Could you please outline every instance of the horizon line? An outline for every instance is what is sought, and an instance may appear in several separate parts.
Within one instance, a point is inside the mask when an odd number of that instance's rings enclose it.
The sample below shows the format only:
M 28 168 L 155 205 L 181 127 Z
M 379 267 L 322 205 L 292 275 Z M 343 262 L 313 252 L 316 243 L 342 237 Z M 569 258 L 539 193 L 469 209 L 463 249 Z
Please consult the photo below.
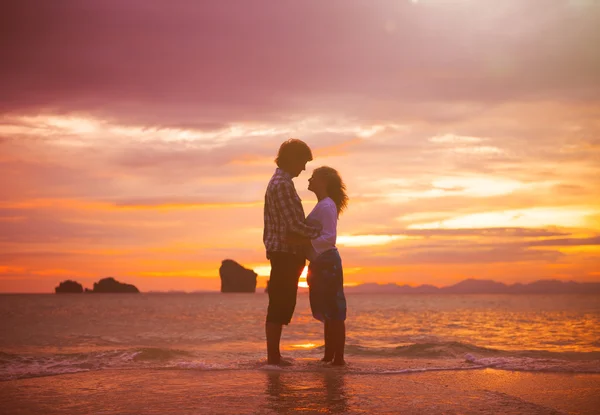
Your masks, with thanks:
M 441 286 L 425 283 L 417 285 L 412 285 L 393 282 L 383 283 L 379 282 L 353 283 L 343 287 L 350 290 L 364 286 L 374 286 L 383 287 L 390 286 L 416 288 L 426 286 L 435 288 L 441 290 L 445 288 L 449 288 L 468 281 L 490 282 L 510 287 L 518 285 L 525 286 L 541 282 L 556 282 L 564 284 L 572 283 L 577 284 L 600 284 L 600 280 L 596 281 L 582 281 L 551 279 L 541 279 L 523 283 L 522 282 L 508 283 L 487 279 L 468 278 L 449 285 Z M 192 291 L 178 290 L 156 291 L 158 290 L 142 291 L 136 294 L 187 294 L 222 293 L 220 289 L 206 289 L 204 290 L 194 290 Z M 22 292 L 0 291 L 0 295 L 4 294 L 11 295 L 19 295 L 26 294 L 37 295 L 50 294 L 55 295 L 56 293 L 51 291 L 47 292 Z M 256 287 L 255 293 L 244 293 L 247 294 L 266 293 L 264 289 L 267 287 Z M 298 292 L 307 292 L 308 288 L 298 286 Z M 96 293 L 83 291 L 83 294 L 107 294 L 105 293 Z M 519 294 L 517 293 L 496 293 L 499 294 Z M 409 293 L 412 294 L 430 294 L 428 293 Z M 228 294 L 245 294 L 243 293 L 225 293 Z M 458 294 L 467 294 L 465 293 L 455 293 Z

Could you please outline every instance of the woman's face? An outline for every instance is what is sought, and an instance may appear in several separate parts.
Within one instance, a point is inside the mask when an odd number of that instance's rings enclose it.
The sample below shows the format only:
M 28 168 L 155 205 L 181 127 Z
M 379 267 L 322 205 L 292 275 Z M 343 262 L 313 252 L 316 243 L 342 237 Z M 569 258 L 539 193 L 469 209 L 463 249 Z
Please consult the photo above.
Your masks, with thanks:
M 313 173 L 311 177 L 308 181 L 309 181 L 308 190 L 309 190 L 317 194 L 322 194 L 326 193 L 327 184 L 325 178 L 321 175 Z

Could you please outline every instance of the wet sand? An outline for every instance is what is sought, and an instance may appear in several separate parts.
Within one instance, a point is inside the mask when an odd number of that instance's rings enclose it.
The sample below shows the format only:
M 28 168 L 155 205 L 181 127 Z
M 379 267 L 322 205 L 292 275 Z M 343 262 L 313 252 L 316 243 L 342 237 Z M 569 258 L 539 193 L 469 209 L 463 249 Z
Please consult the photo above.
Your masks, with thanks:
M 390 414 L 596 414 L 600 413 L 600 374 L 571 374 L 512 372 L 488 369 L 463 371 L 412 373 L 391 375 L 346 373 L 343 369 L 329 369 L 320 371 L 308 372 L 292 372 L 284 370 L 233 370 L 215 371 L 181 370 L 107 370 L 0 382 L 0 406 L 2 414 L 230 414 L 285 414 L 289 413 Z

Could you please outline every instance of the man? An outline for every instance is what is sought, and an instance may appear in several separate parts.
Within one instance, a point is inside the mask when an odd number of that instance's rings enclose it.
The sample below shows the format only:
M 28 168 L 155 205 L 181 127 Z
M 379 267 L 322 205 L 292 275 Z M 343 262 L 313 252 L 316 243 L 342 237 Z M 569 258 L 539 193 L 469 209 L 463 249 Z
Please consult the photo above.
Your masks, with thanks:
M 312 152 L 306 143 L 297 139 L 290 139 L 281 144 L 276 161 L 278 167 L 268 184 L 265 196 L 264 215 L 264 229 L 263 238 L 268 258 L 271 264 L 271 272 L 268 288 L 269 302 L 265 327 L 267 346 L 268 364 L 286 366 L 292 364 L 281 359 L 280 342 L 283 325 L 288 325 L 295 310 L 298 281 L 305 265 L 305 255 L 301 246 L 289 243 L 288 235 L 292 233 L 313 239 L 319 236 L 320 229 L 305 224 L 305 214 L 292 180 L 305 170 L 307 161 L 312 161 Z

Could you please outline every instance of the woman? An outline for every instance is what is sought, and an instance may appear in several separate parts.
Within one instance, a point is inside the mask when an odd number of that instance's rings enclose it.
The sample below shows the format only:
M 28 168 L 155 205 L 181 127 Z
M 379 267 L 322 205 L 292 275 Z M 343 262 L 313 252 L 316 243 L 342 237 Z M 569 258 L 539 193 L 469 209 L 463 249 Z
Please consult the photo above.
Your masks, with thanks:
M 346 302 L 343 289 L 343 272 L 341 258 L 336 247 L 337 223 L 339 216 L 347 207 L 348 197 L 346 193 L 346 187 L 339 174 L 334 168 L 324 166 L 316 169 L 309 181 L 308 189 L 315 193 L 319 201 L 307 218 L 307 224 L 319 224 L 322 228 L 321 234 L 307 244 L 308 249 L 307 256 L 310 261 L 307 278 L 311 308 L 313 316 L 324 323 L 325 354 L 322 360 L 336 365 L 344 365 Z

